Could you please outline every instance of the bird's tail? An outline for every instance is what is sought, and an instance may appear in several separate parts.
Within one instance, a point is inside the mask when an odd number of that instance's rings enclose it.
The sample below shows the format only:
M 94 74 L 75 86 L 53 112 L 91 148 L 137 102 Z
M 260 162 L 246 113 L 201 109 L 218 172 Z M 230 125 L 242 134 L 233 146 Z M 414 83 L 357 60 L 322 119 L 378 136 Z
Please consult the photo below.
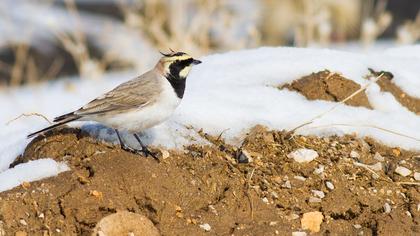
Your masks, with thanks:
M 53 121 L 57 123 L 43 129 L 35 132 L 28 135 L 27 138 L 31 138 L 41 133 L 51 130 L 55 128 L 63 125 L 72 121 L 78 120 L 82 117 L 73 113 L 75 112 L 71 112 L 71 113 L 66 114 L 55 118 Z

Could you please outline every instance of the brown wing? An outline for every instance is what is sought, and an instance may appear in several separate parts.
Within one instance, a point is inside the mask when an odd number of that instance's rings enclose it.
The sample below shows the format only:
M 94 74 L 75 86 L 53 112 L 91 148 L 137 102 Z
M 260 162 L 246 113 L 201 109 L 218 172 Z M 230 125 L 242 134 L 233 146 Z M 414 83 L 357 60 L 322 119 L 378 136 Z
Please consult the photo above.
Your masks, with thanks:
M 152 71 L 151 71 L 135 79 L 126 82 L 118 86 L 112 90 L 97 98 L 87 104 L 73 113 L 76 115 L 85 116 L 108 113 L 107 114 L 124 112 L 128 110 L 135 109 L 152 103 L 156 101 L 158 95 L 161 91 L 161 89 L 157 75 Z

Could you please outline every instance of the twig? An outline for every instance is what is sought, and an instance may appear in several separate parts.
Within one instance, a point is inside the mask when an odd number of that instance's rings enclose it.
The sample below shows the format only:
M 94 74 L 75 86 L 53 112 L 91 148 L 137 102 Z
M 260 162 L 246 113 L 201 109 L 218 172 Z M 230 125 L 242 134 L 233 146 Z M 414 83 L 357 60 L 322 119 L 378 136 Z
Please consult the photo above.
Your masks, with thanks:
M 392 182 L 392 181 L 382 177 L 369 167 L 368 165 L 354 161 L 353 164 L 356 166 L 361 167 L 365 169 L 371 173 L 375 176 L 377 177 L 375 178 L 380 178 L 386 181 L 387 182 Z
M 48 122 L 50 123 L 48 124 L 53 124 L 53 122 L 52 122 L 45 116 L 39 113 L 34 112 L 32 113 L 24 113 L 13 119 L 8 121 L 7 123 L 6 121 L 6 125 L 8 125 L 13 122 L 23 117 L 36 116 L 41 117 Z
M 246 189 L 247 187 L 246 192 L 246 194 L 248 198 L 250 205 L 251 215 L 251 219 L 255 218 L 254 217 L 254 209 L 253 202 L 251 196 L 249 192 L 250 187 L 250 183 L 255 171 L 255 168 L 254 168 L 251 173 L 248 179 Z
M 219 141 L 223 134 L 231 128 L 227 128 L 223 130 L 218 136 L 216 140 L 217 141 Z
M 368 166 L 365 164 L 353 161 L 355 162 L 352 163 L 356 166 L 361 167 L 369 171 L 370 172 L 378 178 L 380 177 L 377 173 Z

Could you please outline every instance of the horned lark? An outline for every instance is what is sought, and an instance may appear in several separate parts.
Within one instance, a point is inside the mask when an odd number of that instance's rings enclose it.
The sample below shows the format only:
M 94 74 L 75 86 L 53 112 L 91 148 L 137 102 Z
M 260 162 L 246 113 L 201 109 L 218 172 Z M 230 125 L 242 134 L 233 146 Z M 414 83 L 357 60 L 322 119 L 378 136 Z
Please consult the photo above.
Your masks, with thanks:
M 122 149 L 136 153 L 143 152 L 146 156 L 151 155 L 156 158 L 141 141 L 137 133 L 161 123 L 170 117 L 183 98 L 186 82 L 186 78 L 193 65 L 201 64 L 201 61 L 194 59 L 186 53 L 180 52 L 172 52 L 168 54 L 162 53 L 163 57 L 159 61 L 153 69 L 136 78 L 121 84 L 112 90 L 93 100 L 76 111 L 54 118 L 55 124 L 43 129 L 28 135 L 28 138 L 63 125 L 73 121 L 96 121 L 114 129 L 117 135 Z M 129 147 L 123 141 L 118 130 L 124 130 L 132 133 L 141 146 L 142 150 L 137 150 Z

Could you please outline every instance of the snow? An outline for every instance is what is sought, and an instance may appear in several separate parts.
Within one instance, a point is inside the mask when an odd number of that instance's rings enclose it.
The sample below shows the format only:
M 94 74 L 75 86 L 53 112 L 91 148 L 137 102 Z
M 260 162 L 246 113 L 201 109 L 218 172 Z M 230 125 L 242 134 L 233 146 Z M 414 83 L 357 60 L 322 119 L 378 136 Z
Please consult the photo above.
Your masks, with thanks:
M 185 144 L 206 142 L 196 133 L 201 129 L 211 134 L 218 135 L 223 133 L 223 138 L 233 144 L 240 144 L 242 135 L 255 125 L 260 124 L 279 130 L 290 130 L 333 107 L 337 103 L 319 100 L 310 101 L 296 92 L 278 89 L 279 86 L 314 72 L 326 69 L 337 72 L 363 86 L 370 81 L 364 78 L 368 72 L 367 68 L 389 71 L 395 75 L 393 81 L 409 95 L 420 98 L 420 70 L 419 45 L 410 47 L 391 49 L 375 53 L 354 53 L 325 49 L 311 49 L 280 47 L 276 48 L 262 48 L 215 54 L 200 58 L 204 62 L 195 67 L 188 78 L 187 86 L 184 98 L 174 115 L 166 122 L 147 131 L 143 135 L 146 144 L 159 145 L 170 148 L 182 148 Z M 34 116 L 21 118 L 7 125 L 7 122 L 21 114 L 35 112 L 40 113 L 51 119 L 56 116 L 75 110 L 104 92 L 144 71 L 137 72 L 109 73 L 101 80 L 87 80 L 67 79 L 36 85 L 0 91 L 0 105 L 1 109 L 0 122 L 0 172 L 8 171 L 9 164 L 23 151 L 28 142 L 25 135 L 49 125 L 44 119 Z M 380 87 L 373 83 L 367 88 L 367 95 L 374 109 L 342 105 L 318 119 L 313 123 L 298 130 L 299 134 L 312 134 L 322 136 L 332 135 L 355 134 L 360 137 L 370 136 L 388 145 L 414 150 L 420 150 L 420 117 L 399 104 L 390 93 L 380 91 Z M 80 126 L 101 141 L 117 143 L 117 139 L 112 130 L 94 123 L 76 123 L 72 126 Z M 124 137 L 132 145 L 136 145 L 135 140 L 126 133 Z M 380 130 L 386 129 L 403 135 Z
M 69 170 L 69 167 L 64 163 L 58 163 L 51 159 L 39 159 L 34 161 L 30 161 L 26 163 L 21 164 L 0 173 L 0 192 L 8 190 L 20 185 L 24 182 L 34 181 L 49 177 L 54 176 L 62 172 Z

